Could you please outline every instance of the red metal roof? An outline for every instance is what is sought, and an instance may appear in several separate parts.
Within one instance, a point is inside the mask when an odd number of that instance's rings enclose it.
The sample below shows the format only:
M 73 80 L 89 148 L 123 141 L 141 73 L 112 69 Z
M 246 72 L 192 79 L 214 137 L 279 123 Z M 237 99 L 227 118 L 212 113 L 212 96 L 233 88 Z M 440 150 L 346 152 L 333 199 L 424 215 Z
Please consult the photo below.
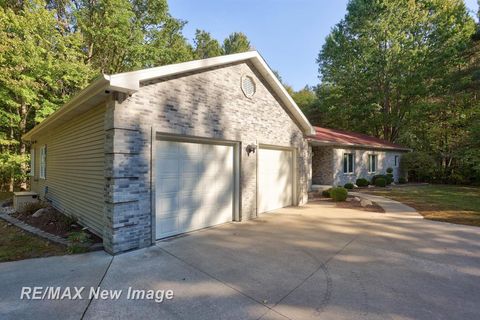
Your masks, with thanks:
M 377 138 L 363 134 L 358 133 L 326 128 L 318 127 L 314 127 L 316 134 L 309 137 L 311 141 L 320 143 L 325 144 L 338 145 L 357 146 L 377 148 L 383 149 L 387 149 L 410 150 L 410 149 L 387 141 L 382 139 Z

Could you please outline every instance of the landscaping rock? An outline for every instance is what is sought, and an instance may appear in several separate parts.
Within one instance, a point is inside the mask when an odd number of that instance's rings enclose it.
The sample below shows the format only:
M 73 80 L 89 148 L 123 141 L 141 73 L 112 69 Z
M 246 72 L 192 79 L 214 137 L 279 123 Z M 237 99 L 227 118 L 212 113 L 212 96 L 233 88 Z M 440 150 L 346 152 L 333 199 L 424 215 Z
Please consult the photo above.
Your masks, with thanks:
M 38 210 L 32 215 L 32 217 L 37 218 L 41 216 L 45 213 L 45 209 L 43 208 L 42 208 Z
M 364 207 L 370 206 L 373 205 L 373 202 L 369 200 L 365 199 L 362 199 L 360 202 L 361 206 Z
M 354 197 L 353 200 L 357 201 L 361 201 L 362 200 L 358 197 Z

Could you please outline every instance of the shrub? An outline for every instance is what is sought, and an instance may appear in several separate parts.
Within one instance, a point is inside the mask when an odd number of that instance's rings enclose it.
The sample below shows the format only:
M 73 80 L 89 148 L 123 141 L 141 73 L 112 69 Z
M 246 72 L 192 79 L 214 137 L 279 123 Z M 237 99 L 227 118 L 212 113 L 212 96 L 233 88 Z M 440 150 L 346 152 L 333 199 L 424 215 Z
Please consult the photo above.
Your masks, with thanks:
M 393 168 L 390 167 L 386 169 L 387 174 L 392 174 L 393 172 Z
M 401 184 L 405 184 L 407 182 L 406 178 L 402 177 L 401 176 L 398 180 L 398 183 Z
M 387 180 L 383 177 L 377 177 L 379 178 L 375 179 L 375 186 L 380 187 L 386 187 L 387 183 Z
M 347 199 L 348 193 L 347 189 L 346 189 L 342 187 L 335 187 L 330 190 L 330 195 L 333 200 L 337 202 L 345 201 Z
M 371 180 L 371 184 L 374 185 L 376 185 L 376 180 L 380 178 L 386 179 L 384 180 L 386 181 L 387 179 L 385 175 L 374 175 Z
M 330 192 L 332 188 L 325 190 L 322 191 L 322 196 L 329 198 L 331 197 Z
M 345 189 L 349 189 L 350 190 L 354 188 L 354 184 L 352 183 L 346 183 L 344 186 Z
M 369 185 L 369 181 L 368 180 L 363 178 L 360 178 L 356 180 L 356 185 L 359 187 L 365 187 Z
M 385 176 L 386 181 L 387 185 L 389 185 L 394 181 L 393 174 L 391 173 L 387 173 Z

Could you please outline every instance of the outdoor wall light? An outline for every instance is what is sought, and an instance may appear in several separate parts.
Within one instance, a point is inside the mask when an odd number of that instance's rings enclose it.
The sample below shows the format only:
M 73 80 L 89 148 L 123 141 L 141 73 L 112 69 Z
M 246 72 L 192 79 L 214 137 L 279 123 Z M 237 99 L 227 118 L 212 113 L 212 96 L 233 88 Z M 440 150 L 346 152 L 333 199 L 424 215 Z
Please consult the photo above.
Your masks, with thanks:
M 254 144 L 248 144 L 246 148 L 247 156 L 249 156 L 251 152 L 255 153 L 256 151 L 257 146 Z

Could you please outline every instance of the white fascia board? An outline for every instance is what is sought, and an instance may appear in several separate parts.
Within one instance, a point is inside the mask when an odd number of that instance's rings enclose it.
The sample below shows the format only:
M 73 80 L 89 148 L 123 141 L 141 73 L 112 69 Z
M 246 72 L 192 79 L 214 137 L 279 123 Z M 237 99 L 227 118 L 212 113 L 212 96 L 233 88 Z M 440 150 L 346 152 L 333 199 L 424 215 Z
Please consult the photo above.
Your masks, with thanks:
M 138 88 L 140 82 L 188 72 L 192 72 L 208 68 L 251 59 L 258 56 L 257 51 L 249 51 L 247 52 L 216 57 L 168 65 L 141 70 L 116 74 L 109 76 L 112 85 L 119 86 L 123 86 L 133 88 Z

